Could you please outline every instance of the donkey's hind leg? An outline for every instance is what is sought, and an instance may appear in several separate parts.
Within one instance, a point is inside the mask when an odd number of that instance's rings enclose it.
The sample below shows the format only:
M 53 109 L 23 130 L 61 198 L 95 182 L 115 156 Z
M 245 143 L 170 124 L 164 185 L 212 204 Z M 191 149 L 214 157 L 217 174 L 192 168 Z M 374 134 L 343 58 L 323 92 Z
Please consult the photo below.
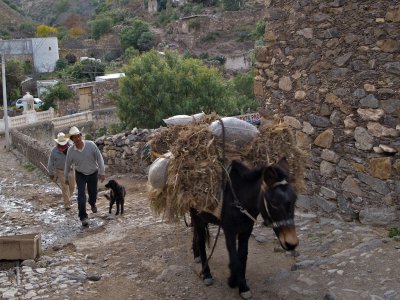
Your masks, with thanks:
M 204 284 L 208 286 L 212 284 L 213 280 L 208 263 L 207 258 L 206 249 L 207 233 L 208 235 L 207 225 L 197 213 L 197 212 L 191 209 L 191 215 L 193 224 L 194 236 L 193 241 L 197 240 L 197 245 L 194 245 L 194 251 L 198 251 L 201 260 L 202 266 L 202 275 Z M 194 252 L 195 256 L 197 254 Z

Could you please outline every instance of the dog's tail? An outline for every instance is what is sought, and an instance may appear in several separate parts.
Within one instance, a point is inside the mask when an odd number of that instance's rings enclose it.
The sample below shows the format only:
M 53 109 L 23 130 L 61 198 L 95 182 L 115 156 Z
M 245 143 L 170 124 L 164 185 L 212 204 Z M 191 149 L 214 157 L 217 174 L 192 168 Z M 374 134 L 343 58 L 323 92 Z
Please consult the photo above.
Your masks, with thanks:
M 106 194 L 102 195 L 107 198 L 108 200 L 112 200 L 110 198 L 110 195 Z

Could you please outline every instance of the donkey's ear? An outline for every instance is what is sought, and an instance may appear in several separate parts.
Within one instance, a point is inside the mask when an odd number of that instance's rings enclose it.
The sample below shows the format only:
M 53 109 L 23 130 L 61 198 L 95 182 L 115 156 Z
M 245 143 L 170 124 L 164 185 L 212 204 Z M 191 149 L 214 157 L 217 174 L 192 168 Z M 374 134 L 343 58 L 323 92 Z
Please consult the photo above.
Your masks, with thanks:
M 270 167 L 266 167 L 264 173 L 264 181 L 268 183 L 268 182 L 272 180 L 276 180 L 276 179 L 278 176 L 276 169 L 274 166 L 268 166 Z
M 289 164 L 287 160 L 286 156 L 283 156 L 279 161 L 277 164 L 279 166 L 284 169 L 288 174 L 289 172 Z

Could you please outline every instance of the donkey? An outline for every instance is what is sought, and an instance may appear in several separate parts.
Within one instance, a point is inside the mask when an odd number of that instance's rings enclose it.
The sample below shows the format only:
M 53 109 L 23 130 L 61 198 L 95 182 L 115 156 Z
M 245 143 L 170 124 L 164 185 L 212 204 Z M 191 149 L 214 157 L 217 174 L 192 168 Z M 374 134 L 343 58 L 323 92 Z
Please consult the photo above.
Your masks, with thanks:
M 248 252 L 248 242 L 257 216 L 260 212 L 266 225 L 271 225 L 283 249 L 288 250 L 294 250 L 298 244 L 294 221 L 294 212 L 297 196 L 292 187 L 289 176 L 289 168 L 286 158 L 282 158 L 277 164 L 266 167 L 250 169 L 238 161 L 233 161 L 223 196 L 223 205 L 220 220 L 208 212 L 200 212 L 193 208 L 190 211 L 193 227 L 193 251 L 195 260 L 201 259 L 203 281 L 205 285 L 211 285 L 213 281 L 206 254 L 206 242 L 209 236 L 208 223 L 219 224 L 225 233 L 226 246 L 229 254 L 230 277 L 228 279 L 228 285 L 232 288 L 238 287 L 240 296 L 245 299 L 250 299 L 252 295 L 245 278 Z

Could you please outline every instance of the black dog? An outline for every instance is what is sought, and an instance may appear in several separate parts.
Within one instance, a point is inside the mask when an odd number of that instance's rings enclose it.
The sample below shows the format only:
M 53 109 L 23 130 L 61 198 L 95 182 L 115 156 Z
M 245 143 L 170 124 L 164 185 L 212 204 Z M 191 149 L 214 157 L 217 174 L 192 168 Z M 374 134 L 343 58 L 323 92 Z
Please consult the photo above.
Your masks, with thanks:
M 112 208 L 115 202 L 117 207 L 116 215 L 118 215 L 121 207 L 121 214 L 125 213 L 124 212 L 124 200 L 126 193 L 125 187 L 121 185 L 115 180 L 109 180 L 109 182 L 104 186 L 107 188 L 111 189 L 110 194 L 111 195 L 104 194 L 104 195 L 110 202 L 109 208 L 109 212 L 111 215 Z

